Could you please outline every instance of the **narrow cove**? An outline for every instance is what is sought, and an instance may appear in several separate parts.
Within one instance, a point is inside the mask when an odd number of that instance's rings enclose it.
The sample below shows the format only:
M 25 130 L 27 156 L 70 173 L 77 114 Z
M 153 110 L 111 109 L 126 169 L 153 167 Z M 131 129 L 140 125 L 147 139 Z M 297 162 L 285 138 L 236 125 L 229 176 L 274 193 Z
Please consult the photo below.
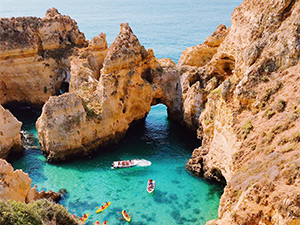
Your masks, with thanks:
M 67 193 L 61 201 L 71 214 L 82 216 L 85 212 L 90 214 L 86 224 L 91 224 L 97 220 L 101 222 L 108 219 L 110 224 L 121 224 L 126 222 L 119 221 L 121 217 L 118 212 L 125 209 L 133 215 L 131 224 L 204 224 L 209 220 L 217 218 L 218 208 L 220 197 L 223 191 L 219 185 L 208 182 L 189 173 L 185 168 L 185 164 L 194 148 L 199 146 L 199 142 L 193 138 L 194 134 L 189 133 L 171 121 L 167 120 L 167 111 L 165 105 L 159 105 L 153 106 L 144 123 L 137 124 L 127 132 L 126 138 L 116 146 L 91 158 L 80 159 L 62 164 L 48 164 L 40 150 L 35 147 L 36 143 L 32 143 L 33 147 L 26 150 L 23 156 L 17 159 L 9 159 L 15 169 L 21 169 L 28 173 L 32 180 L 32 185 L 36 184 L 38 191 L 47 190 L 59 191 L 61 189 L 66 189 Z M 27 107 L 10 109 L 15 116 L 23 123 L 23 129 L 32 134 L 37 142 L 38 138 L 35 128 L 35 121 L 40 112 Z M 125 160 L 128 159 L 145 159 L 151 161 L 152 165 L 148 167 L 137 167 L 126 169 L 111 170 L 111 162 L 117 160 Z M 145 191 L 148 178 L 155 179 L 157 186 L 154 194 L 150 195 Z M 113 202 L 104 212 L 96 215 L 96 208 L 106 202 Z

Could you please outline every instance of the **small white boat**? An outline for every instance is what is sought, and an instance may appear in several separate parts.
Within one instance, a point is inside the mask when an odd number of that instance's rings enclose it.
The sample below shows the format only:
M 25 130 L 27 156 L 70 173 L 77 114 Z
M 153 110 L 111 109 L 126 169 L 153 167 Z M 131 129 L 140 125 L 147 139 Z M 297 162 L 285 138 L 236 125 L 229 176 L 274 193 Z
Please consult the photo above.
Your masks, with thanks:
M 151 194 L 155 189 L 155 180 L 153 180 L 149 179 L 147 183 L 147 192 Z
M 133 167 L 139 164 L 139 160 L 138 160 L 132 159 L 134 160 L 128 160 L 118 161 L 114 161 L 112 164 L 112 169 L 121 168 L 128 168 Z

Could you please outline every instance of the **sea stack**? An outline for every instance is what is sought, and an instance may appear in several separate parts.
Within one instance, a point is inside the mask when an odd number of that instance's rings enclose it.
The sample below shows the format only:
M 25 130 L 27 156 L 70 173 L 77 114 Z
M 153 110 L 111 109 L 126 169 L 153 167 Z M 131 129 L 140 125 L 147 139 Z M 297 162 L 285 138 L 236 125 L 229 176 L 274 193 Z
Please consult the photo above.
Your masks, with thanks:
M 48 160 L 55 161 L 63 160 L 78 155 L 87 155 L 98 149 L 109 144 L 117 143 L 124 135 L 132 122 L 145 118 L 150 110 L 152 104 L 163 102 L 170 107 L 170 112 L 176 114 L 180 109 L 180 89 L 175 87 L 179 85 L 179 77 L 177 71 L 168 71 L 169 64 L 155 58 L 151 49 L 147 50 L 142 46 L 128 24 L 121 24 L 119 34 L 108 49 L 104 33 L 92 39 L 87 48 L 74 50 L 75 54 L 71 58 L 71 69 L 70 92 L 56 97 L 51 97 L 44 106 L 42 114 L 36 124 L 42 150 L 47 156 Z M 159 83 L 163 79 L 165 83 Z M 172 67 L 176 65 L 171 63 Z

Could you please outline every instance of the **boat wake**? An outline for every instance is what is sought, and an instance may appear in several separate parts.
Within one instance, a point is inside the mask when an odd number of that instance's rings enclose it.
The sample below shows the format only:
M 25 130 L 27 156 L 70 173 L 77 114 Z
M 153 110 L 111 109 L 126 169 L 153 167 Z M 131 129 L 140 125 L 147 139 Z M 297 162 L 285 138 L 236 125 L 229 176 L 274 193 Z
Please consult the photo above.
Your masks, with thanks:
M 138 160 L 140 159 L 137 160 L 138 162 L 137 166 L 144 167 L 150 166 L 151 164 L 151 162 L 147 160 L 143 159 Z

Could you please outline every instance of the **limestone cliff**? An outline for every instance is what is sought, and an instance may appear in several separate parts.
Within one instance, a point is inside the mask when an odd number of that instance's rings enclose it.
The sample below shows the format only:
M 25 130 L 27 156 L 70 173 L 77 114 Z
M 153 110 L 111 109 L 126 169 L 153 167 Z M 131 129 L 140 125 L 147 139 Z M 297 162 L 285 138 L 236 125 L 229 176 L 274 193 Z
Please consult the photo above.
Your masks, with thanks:
M 204 111 L 200 114 L 198 133 L 203 140 L 202 146 L 194 151 L 192 157 L 187 164 L 187 168 L 200 175 L 223 182 L 226 186 L 220 202 L 219 213 L 219 220 L 212 221 L 207 224 L 300 224 L 300 147 L 299 136 L 300 116 L 299 105 L 300 93 L 298 89 L 299 83 L 299 55 L 300 51 L 299 32 L 300 22 L 299 17 L 300 5 L 299 1 L 261 1 L 247 0 L 234 10 L 231 20 L 232 24 L 225 38 L 209 62 L 196 70 L 200 72 L 199 81 L 203 83 L 203 91 L 208 91 Z M 214 90 L 211 90 L 211 83 L 215 83 Z
M 79 30 L 76 22 L 69 17 L 62 15 L 54 8 L 48 10 L 44 18 L 29 17 L 5 18 L 0 18 L 0 104 L 16 101 L 42 105 L 52 95 L 58 94 L 66 89 L 64 84 L 69 82 L 70 76 L 70 67 L 68 57 L 71 53 L 74 46 L 86 46 L 87 42 L 83 34 Z
M 70 71 L 70 92 L 60 96 L 50 97 L 44 106 L 42 114 L 37 122 L 37 126 L 41 147 L 49 160 L 62 160 L 77 155 L 89 154 L 100 147 L 116 142 L 122 138 L 132 122 L 144 118 L 153 104 L 164 103 L 168 108 L 169 118 L 179 120 L 188 128 L 197 131 L 199 137 L 203 140 L 200 148 L 194 150 L 192 157 L 187 164 L 187 168 L 199 175 L 227 184 L 219 206 L 219 219 L 208 224 L 296 224 L 300 219 L 300 135 L 298 129 L 300 124 L 299 93 L 298 89 L 300 44 L 299 38 L 300 22 L 299 18 L 300 2 L 291 0 L 276 0 L 264 1 L 246 0 L 232 14 L 232 26 L 227 29 L 222 24 L 203 44 L 186 49 L 177 66 L 170 59 L 156 59 L 152 50 L 146 50 L 133 33 L 128 24 L 121 24 L 120 32 L 111 46 L 107 47 L 105 35 L 101 34 L 90 41 L 87 47 L 83 36 L 69 17 L 62 16 L 53 9 L 43 19 L 29 18 L 35 21 L 51 20 L 55 29 L 60 30 L 59 21 L 66 21 L 77 28 L 66 36 L 61 33 L 51 32 L 60 42 L 44 42 L 42 37 L 36 42 L 29 38 L 15 42 L 4 41 L 1 48 L 3 67 L 0 94 L 4 96 L 3 101 L 28 101 L 32 103 L 42 103 L 51 95 L 55 94 L 57 89 L 68 76 L 60 76 Z M 53 72 L 46 71 L 41 84 L 35 84 L 37 99 L 18 86 L 19 75 L 15 81 L 4 73 L 7 63 L 18 63 L 20 52 L 29 49 L 26 57 L 35 57 L 35 66 L 47 59 L 46 67 Z M 17 27 L 12 33 L 15 38 L 23 28 L 16 19 L 1 19 L 1 27 L 14 21 Z M 37 31 L 47 34 L 47 29 L 40 25 L 30 25 L 26 32 Z M 35 79 L 39 72 L 34 72 L 28 67 L 16 67 L 14 71 L 26 71 Z M 17 48 L 16 52 L 8 46 L 16 43 L 23 44 L 24 48 Z M 79 39 L 73 39 L 72 32 L 75 32 Z M 67 54 L 57 56 L 61 49 Z M 26 25 L 27 18 L 19 22 Z M 13 85 L 17 85 L 17 90 L 12 89 Z M 4 40 L 8 40 L 3 31 Z M 77 44 L 81 48 L 74 48 Z
M 11 151 L 19 152 L 18 151 L 22 150 L 21 137 L 20 133 L 21 129 L 22 123 L 20 122 L 11 114 L 9 110 L 5 110 L 0 104 L 0 158 L 6 158 L 10 152 Z
M 35 188 L 31 188 L 31 180 L 28 175 L 21 170 L 14 170 L 12 166 L 4 160 L 0 158 L 0 200 L 13 200 L 27 203 L 38 199 L 45 198 L 50 198 L 54 200 L 60 200 L 60 194 L 51 191 L 49 192 L 37 192 Z
M 57 97 L 51 97 L 48 102 L 44 105 L 42 114 L 36 124 L 42 149 L 50 161 L 61 160 L 77 155 L 88 154 L 102 146 L 117 142 L 122 138 L 132 122 L 144 118 L 150 110 L 151 105 L 163 101 L 169 108 L 170 113 L 175 118 L 181 109 L 179 81 L 178 73 L 172 69 L 176 65 L 168 60 L 156 60 L 151 49 L 147 51 L 139 42 L 128 24 L 121 24 L 120 33 L 108 49 L 104 34 L 101 34 L 90 42 L 88 48 L 78 49 L 71 59 L 71 71 L 70 92 Z M 164 83 L 160 83 L 163 79 Z

